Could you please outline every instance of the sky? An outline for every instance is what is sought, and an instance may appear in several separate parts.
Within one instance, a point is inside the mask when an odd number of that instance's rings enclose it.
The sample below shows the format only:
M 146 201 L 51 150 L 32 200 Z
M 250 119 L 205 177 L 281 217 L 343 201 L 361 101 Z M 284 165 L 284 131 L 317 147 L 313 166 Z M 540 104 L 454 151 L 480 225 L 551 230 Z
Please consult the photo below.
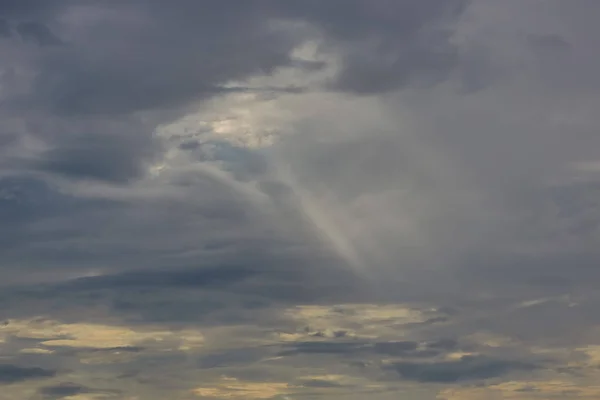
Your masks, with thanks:
M 418 400 L 588 400 L 600 398 L 600 268 L 600 53 L 598 49 L 600 1 L 594 0 L 119 0 L 0 0 L 0 400 L 237 400 L 413 399 Z

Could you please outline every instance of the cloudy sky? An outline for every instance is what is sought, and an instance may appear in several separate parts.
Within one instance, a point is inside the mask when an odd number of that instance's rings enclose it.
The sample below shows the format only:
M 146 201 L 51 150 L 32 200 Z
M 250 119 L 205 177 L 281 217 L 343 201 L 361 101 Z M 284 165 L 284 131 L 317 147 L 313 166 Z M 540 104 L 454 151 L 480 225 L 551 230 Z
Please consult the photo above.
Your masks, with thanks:
M 600 245 L 600 53 L 598 49 L 600 2 L 596 0 L 0 0 L 0 400 L 372 399 L 459 400 L 600 399 Z

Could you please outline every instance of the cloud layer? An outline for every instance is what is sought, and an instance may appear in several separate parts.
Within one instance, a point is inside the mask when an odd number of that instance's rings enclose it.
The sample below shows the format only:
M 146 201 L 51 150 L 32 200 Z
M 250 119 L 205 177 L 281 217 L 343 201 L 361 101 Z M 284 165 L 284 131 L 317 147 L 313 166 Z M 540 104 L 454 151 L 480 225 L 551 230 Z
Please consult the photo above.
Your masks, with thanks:
M 310 398 L 443 399 L 597 399 L 599 298 L 596 292 L 600 211 L 597 106 L 599 100 L 596 1 L 449 0 L 249 1 L 244 2 L 128 0 L 118 2 L 0 1 L 0 342 L 0 399 L 289 399 Z

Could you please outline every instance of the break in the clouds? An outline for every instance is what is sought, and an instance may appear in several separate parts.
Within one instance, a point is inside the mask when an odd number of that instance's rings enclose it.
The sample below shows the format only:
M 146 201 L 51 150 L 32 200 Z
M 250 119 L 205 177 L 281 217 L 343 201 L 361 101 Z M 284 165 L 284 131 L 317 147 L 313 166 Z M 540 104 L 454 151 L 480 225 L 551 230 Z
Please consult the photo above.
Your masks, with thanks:
M 0 0 L 0 384 L 0 399 L 265 399 L 342 398 L 477 400 L 495 398 L 521 399 L 597 399 L 600 357 L 598 306 L 600 193 L 599 90 L 596 17 L 600 3 L 590 0 L 506 0 L 191 1 L 127 0 L 116 2 L 60 0 Z

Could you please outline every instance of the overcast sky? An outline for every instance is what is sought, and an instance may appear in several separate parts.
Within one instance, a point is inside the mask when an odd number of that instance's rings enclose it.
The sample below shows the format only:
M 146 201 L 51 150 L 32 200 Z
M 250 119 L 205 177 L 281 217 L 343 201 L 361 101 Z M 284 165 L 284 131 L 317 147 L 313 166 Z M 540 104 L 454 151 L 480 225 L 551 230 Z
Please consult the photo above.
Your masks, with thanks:
M 135 400 L 252 399 L 585 400 L 600 399 L 600 189 L 600 0 L 0 0 L 0 400 Z

